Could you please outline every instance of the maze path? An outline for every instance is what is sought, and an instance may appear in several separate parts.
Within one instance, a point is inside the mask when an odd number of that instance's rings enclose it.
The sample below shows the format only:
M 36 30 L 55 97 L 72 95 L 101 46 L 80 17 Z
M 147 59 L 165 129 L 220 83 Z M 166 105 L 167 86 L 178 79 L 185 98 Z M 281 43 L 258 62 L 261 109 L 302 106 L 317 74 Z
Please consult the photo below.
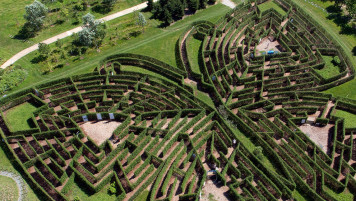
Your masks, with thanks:
M 212 185 L 223 186 L 226 198 L 232 200 L 285 200 L 293 198 L 293 192 L 296 188 L 315 200 L 334 200 L 324 187 L 339 191 L 347 188 L 352 192 L 356 192 L 355 170 L 356 166 L 356 143 L 353 136 L 356 128 L 345 128 L 344 119 L 334 116 L 336 109 L 356 113 L 356 101 L 337 98 L 318 92 L 345 82 L 355 77 L 353 67 L 335 42 L 303 14 L 292 1 L 276 1 L 287 13 L 284 17 L 273 9 L 261 13 L 257 6 L 261 1 L 243 4 L 230 12 L 215 24 L 203 21 L 194 23 L 177 41 L 178 69 L 153 58 L 132 54 L 113 55 L 103 60 L 94 72 L 53 81 L 2 99 L 0 120 L 1 136 L 29 179 L 52 200 L 68 200 L 70 190 L 74 182 L 88 189 L 94 193 L 115 182 L 117 200 L 133 200 L 144 190 L 149 189 L 149 200 L 197 200 L 204 189 L 205 183 L 212 179 L 211 170 L 216 170 L 212 177 L 217 181 Z M 5 117 L 7 110 L 25 102 L 38 106 L 31 119 L 35 125 L 31 130 L 12 132 Z M 190 37 L 201 39 L 203 45 L 199 54 L 202 75 L 192 72 L 187 50 Z M 322 55 L 338 55 L 341 61 L 339 74 L 325 80 L 315 69 L 322 69 L 325 64 Z M 103 139 L 93 139 L 83 131 L 86 124 L 104 123 L 113 121 L 117 125 L 113 132 L 104 130 Z M 270 169 L 252 149 L 240 142 L 241 134 L 236 129 L 252 139 L 253 144 L 263 149 L 263 153 L 276 166 L 276 171 Z M 189 83 L 197 83 L 198 89 L 209 95 L 217 108 L 212 108 L 194 96 L 194 90 Z M 149 75 L 124 70 L 128 66 L 150 70 L 159 76 Z M 271 49 L 279 52 L 272 54 L 267 53 Z

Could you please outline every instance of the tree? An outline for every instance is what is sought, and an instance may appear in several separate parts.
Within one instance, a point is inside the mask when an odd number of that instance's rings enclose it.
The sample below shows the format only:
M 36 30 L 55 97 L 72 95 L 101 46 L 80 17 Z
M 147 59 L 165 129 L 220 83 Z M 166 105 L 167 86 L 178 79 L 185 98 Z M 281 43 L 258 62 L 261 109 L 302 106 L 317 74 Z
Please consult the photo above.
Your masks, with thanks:
M 113 6 L 114 6 L 117 1 L 118 0 L 103 0 L 102 3 L 104 6 L 106 8 L 110 10 L 111 10 Z
M 162 20 L 166 23 L 164 24 L 168 25 L 173 22 L 172 16 L 167 7 L 165 6 L 163 9 L 163 13 Z
M 84 46 L 91 46 L 93 44 L 94 36 L 95 38 L 95 33 L 90 30 L 89 28 L 85 27 L 84 27 L 82 31 L 78 32 L 78 40 L 79 44 L 80 44 Z
M 83 25 L 83 27 L 92 28 L 97 25 L 97 23 L 94 16 L 90 13 L 88 13 L 82 17 Z
M 105 29 L 106 28 L 105 23 L 101 24 L 100 21 L 94 19 L 96 18 L 91 14 L 89 13 L 83 16 L 83 30 L 78 33 L 78 43 L 83 46 L 90 46 L 94 45 L 97 47 L 99 47 L 102 41 L 106 34 Z
M 179 0 L 172 0 L 170 1 L 169 1 L 167 5 L 168 5 L 168 9 L 171 13 L 172 18 L 175 19 L 181 19 L 184 15 L 184 8 L 183 3 Z
M 44 21 L 44 19 L 46 16 L 48 12 L 48 8 L 40 2 L 36 0 L 31 4 L 25 7 L 26 13 L 24 16 L 24 17 L 26 20 L 27 21 L 25 25 L 26 26 L 32 30 L 30 31 L 37 31 L 41 29 L 43 25 Z
M 154 3 L 153 4 L 153 0 L 148 0 L 147 3 L 147 11 L 152 11 Z
M 346 3 L 346 9 L 348 12 L 350 17 L 352 18 L 356 17 L 356 0 L 346 0 L 345 5 Z
M 59 39 L 57 39 L 56 43 L 55 41 L 55 46 L 60 49 L 62 48 L 63 44 L 63 40 Z
M 199 9 L 205 9 L 207 4 L 207 0 L 200 0 Z
M 340 65 L 341 62 L 339 57 L 338 56 L 334 56 L 333 58 L 333 62 L 337 65 Z
M 140 11 L 138 14 L 138 15 L 137 19 L 136 24 L 142 27 L 143 33 L 144 31 L 144 26 L 146 26 L 147 22 L 144 16 Z
M 198 10 L 199 6 L 199 0 L 188 0 L 188 9 L 193 13 L 194 13 Z
M 46 57 L 48 56 L 50 52 L 50 48 L 48 44 L 44 43 L 39 43 L 38 46 L 38 50 L 41 55 L 45 57 Z

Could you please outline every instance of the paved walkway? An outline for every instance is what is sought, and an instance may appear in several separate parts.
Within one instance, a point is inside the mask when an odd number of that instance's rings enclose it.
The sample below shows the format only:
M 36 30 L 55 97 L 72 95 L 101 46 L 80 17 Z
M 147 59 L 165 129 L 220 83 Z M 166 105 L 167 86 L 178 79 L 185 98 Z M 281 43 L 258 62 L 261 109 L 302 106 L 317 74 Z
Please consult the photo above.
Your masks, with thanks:
M 118 12 L 107 16 L 100 19 L 99 20 L 105 21 L 109 21 L 133 12 L 137 10 L 141 10 L 147 6 L 147 2 L 143 2 L 145 3 L 142 3 L 132 7 Z M 21 51 L 12 57 L 4 63 L 1 67 L 3 69 L 11 65 L 18 60 L 30 53 L 38 49 L 38 44 L 36 44 L 32 46 Z M 41 42 L 44 43 L 49 44 L 55 42 L 59 39 L 61 39 L 69 36 L 82 30 L 82 27 L 77 27 L 75 28 L 70 30 L 62 33 Z M 154 0 L 155 3 L 158 0 Z
M 230 0 L 222 0 L 221 3 L 231 8 L 235 8 L 236 6 L 236 4 Z
M 25 197 L 27 192 L 26 189 L 26 187 L 23 180 L 20 176 L 15 174 L 11 172 L 4 171 L 0 171 L 0 176 L 3 176 L 8 177 L 14 180 L 15 181 L 19 191 L 19 194 L 18 201 L 20 201 L 24 200 Z

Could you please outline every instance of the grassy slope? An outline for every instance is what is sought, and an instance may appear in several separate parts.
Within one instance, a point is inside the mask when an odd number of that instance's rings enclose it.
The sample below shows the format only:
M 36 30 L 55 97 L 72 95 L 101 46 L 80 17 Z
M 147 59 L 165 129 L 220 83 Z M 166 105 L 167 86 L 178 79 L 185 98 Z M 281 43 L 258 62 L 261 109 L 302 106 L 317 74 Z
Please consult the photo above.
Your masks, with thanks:
M 316 70 L 320 75 L 326 79 L 327 79 L 339 74 L 340 73 L 340 69 L 339 67 L 334 65 L 332 61 L 333 59 L 333 57 L 331 56 L 322 56 L 322 57 L 325 62 L 325 67 L 319 70 L 316 69 Z
M 36 37 L 31 38 L 27 41 L 23 41 L 16 39 L 11 39 L 9 35 L 15 36 L 19 31 L 25 22 L 23 16 L 25 13 L 25 6 L 32 3 L 34 1 L 32 0 L 15 1 L 9 0 L 2 0 L 0 3 L 0 24 L 3 26 L 0 26 L 0 64 L 4 63 L 8 59 L 15 54 L 24 49 L 30 46 L 46 39 L 73 28 L 80 25 L 73 25 L 71 21 L 67 21 L 61 24 L 54 25 L 48 22 L 46 23 L 46 27 L 38 33 Z M 107 15 L 117 12 L 136 5 L 142 3 L 142 0 L 133 0 L 127 1 L 118 1 L 115 5 L 111 12 L 104 14 L 99 13 L 91 11 L 90 8 L 85 11 L 80 12 L 79 15 L 81 16 L 90 11 L 96 18 L 100 18 Z M 57 15 L 57 13 L 49 15 Z M 73 13 L 69 13 L 70 16 Z M 56 16 L 51 17 L 55 18 Z
M 340 117 L 346 118 L 345 119 L 345 127 L 348 128 L 356 128 L 356 115 L 342 110 L 336 110 L 335 116 Z
M 9 123 L 10 129 L 12 131 L 26 130 L 31 128 L 31 125 L 29 124 L 30 118 L 31 118 L 33 113 L 37 108 L 37 107 L 29 103 L 25 103 L 12 108 L 6 112 L 5 117 L 8 123 Z
M 0 176 L 0 190 L 1 188 L 0 194 L 0 198 L 3 200 L 15 201 L 18 200 L 18 188 L 14 180 L 8 177 L 2 176 Z
M 75 182 L 71 188 L 67 195 L 69 199 L 70 200 L 74 200 L 75 197 L 79 197 L 81 199 L 79 200 L 88 201 L 115 201 L 117 196 L 113 195 L 112 196 L 108 194 L 108 188 L 109 184 L 100 191 L 94 194 L 92 194 L 85 189 L 83 189 L 79 186 L 78 186 L 76 182 Z
M 33 64 L 30 61 L 35 57 L 36 53 L 32 53 L 24 57 L 16 63 L 22 65 L 29 73 L 28 78 L 11 92 L 15 92 L 23 89 L 29 87 L 52 80 L 76 74 L 80 74 L 90 72 L 98 65 L 99 61 L 110 55 L 124 52 L 137 53 L 141 53 L 155 58 L 176 66 L 174 52 L 170 53 L 170 56 L 165 55 L 168 51 L 165 50 L 174 50 L 176 41 L 185 28 L 195 21 L 204 19 L 215 22 L 223 16 L 230 8 L 227 7 L 221 4 L 217 4 L 206 9 L 199 11 L 194 16 L 189 16 L 169 27 L 162 29 L 157 27 L 159 23 L 155 20 L 148 20 L 149 24 L 144 33 L 135 38 L 123 42 L 115 46 L 107 46 L 101 49 L 100 53 L 93 51 L 90 54 L 86 55 L 84 59 L 73 62 L 70 62 L 69 66 L 65 66 L 48 75 L 42 75 L 37 69 L 39 65 Z M 124 20 L 132 18 L 132 14 L 130 14 L 121 18 L 108 22 L 109 27 L 114 26 Z M 168 39 L 172 43 L 165 43 Z M 144 53 L 142 49 L 146 49 Z
M 191 38 L 187 46 L 188 52 L 188 58 L 190 62 L 191 66 L 193 72 L 201 74 L 200 68 L 199 65 L 199 51 L 202 41 L 198 40 L 191 36 Z
M 261 11 L 262 12 L 263 12 L 271 8 L 275 9 L 275 10 L 283 16 L 287 13 L 280 7 L 275 3 L 272 1 L 268 1 L 268 2 L 258 5 L 258 6 Z

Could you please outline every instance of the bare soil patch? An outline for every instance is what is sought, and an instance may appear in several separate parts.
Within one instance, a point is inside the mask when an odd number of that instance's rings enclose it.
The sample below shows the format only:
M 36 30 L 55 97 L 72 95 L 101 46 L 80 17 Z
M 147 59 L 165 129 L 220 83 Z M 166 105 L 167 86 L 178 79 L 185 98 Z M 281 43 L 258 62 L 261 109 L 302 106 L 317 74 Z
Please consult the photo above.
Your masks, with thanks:
M 324 127 L 314 126 L 310 124 L 304 124 L 298 128 L 304 133 L 317 145 L 326 153 L 327 153 L 329 142 L 329 140 L 331 136 L 331 130 L 334 125 L 332 124 L 328 124 L 325 126 Z
M 81 125 L 80 126 L 83 131 L 85 135 L 89 136 L 97 145 L 100 145 L 112 136 L 114 130 L 121 124 L 120 122 L 112 121 L 101 121 L 97 122 L 87 122 Z
M 227 186 L 223 186 L 218 184 L 213 183 L 213 181 L 212 180 L 208 180 L 202 190 L 203 190 L 202 195 L 200 200 L 203 201 L 209 201 L 213 200 L 220 201 L 231 201 L 226 196 L 228 193 L 229 188 Z

